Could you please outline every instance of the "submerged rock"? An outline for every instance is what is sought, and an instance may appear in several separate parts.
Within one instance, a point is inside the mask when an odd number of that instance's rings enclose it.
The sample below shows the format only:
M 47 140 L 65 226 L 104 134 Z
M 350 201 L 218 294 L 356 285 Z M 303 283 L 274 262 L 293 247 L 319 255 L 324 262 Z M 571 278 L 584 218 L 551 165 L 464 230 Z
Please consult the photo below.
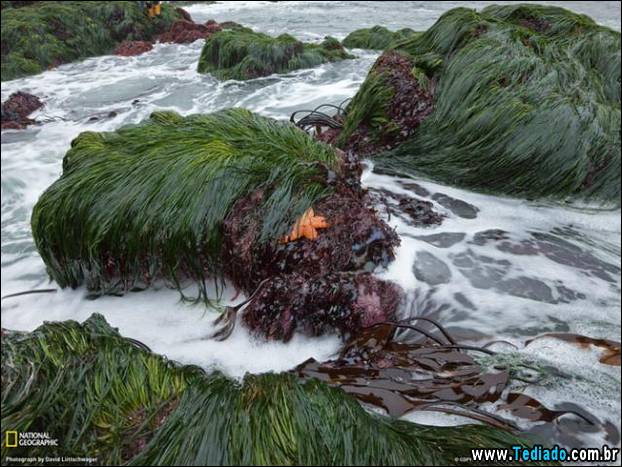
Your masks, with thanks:
M 377 25 L 370 28 L 365 28 L 356 30 L 348 34 L 341 44 L 348 48 L 357 48 L 377 50 L 383 50 L 397 43 L 398 41 L 419 33 L 409 28 L 404 28 L 393 32 L 382 26 Z
M 266 76 L 271 74 L 288 72 L 296 69 L 313 67 L 323 63 L 341 60 L 353 57 L 347 53 L 336 39 L 327 36 L 321 44 L 304 43 L 287 34 L 274 37 L 245 28 L 237 28 L 233 30 L 225 30 L 216 33 L 207 40 L 200 56 L 198 67 L 199 73 L 210 73 L 221 80 L 234 79 L 243 80 Z
M 428 31 L 402 40 L 380 57 L 346 111 L 343 129 L 336 143 L 343 148 L 353 148 L 365 154 L 375 154 L 375 167 L 400 174 L 423 174 L 444 182 L 487 191 L 531 197 L 557 197 L 578 196 L 606 202 L 620 203 L 620 33 L 597 24 L 587 17 L 553 6 L 527 5 L 492 5 L 479 12 L 464 8 L 456 8 L 444 14 Z
M 388 216 L 394 215 L 400 218 L 408 224 L 416 227 L 431 226 L 441 224 L 444 216 L 433 209 L 433 204 L 429 201 L 424 200 L 411 196 L 399 194 L 385 189 L 374 189 L 370 191 L 370 196 L 376 205 L 384 207 Z
M 461 232 L 443 232 L 438 234 L 424 235 L 414 236 L 414 238 L 424 241 L 438 248 L 449 248 L 456 244 L 460 243 L 466 236 L 466 234 Z
M 424 251 L 418 251 L 413 266 L 413 272 L 417 280 L 424 282 L 432 286 L 449 283 L 451 278 L 451 272 L 448 266 L 441 260 L 431 253 Z
M 149 51 L 153 49 L 153 45 L 151 42 L 143 41 L 124 41 L 116 47 L 113 53 L 120 56 L 133 56 L 140 55 Z
M 19 91 L 10 95 L 8 99 L 2 104 L 1 111 L 1 129 L 22 129 L 36 121 L 28 118 L 30 114 L 44 105 L 37 96 L 27 93 Z
M 99 465 L 450 465 L 472 448 L 503 448 L 513 445 L 527 446 L 524 440 L 501 429 L 479 425 L 452 427 L 424 426 L 368 412 L 351 396 L 314 378 L 299 379 L 295 373 L 248 375 L 240 382 L 216 373 L 208 374 L 194 366 L 182 366 L 150 351 L 140 342 L 122 337 L 99 315 L 93 315 L 82 324 L 72 321 L 45 324 L 30 333 L 2 331 L 2 420 L 18 431 L 27 431 L 33 427 L 44 426 L 52 437 L 63 435 L 57 446 L 21 446 L 1 449 L 3 456 L 54 457 L 72 455 L 97 456 Z
M 459 217 L 467 219 L 475 219 L 479 210 L 478 208 L 462 200 L 451 197 L 442 193 L 433 193 L 432 199 L 449 210 L 454 214 Z
M 9 80 L 38 73 L 53 67 L 88 57 L 112 53 L 117 45 L 125 40 L 138 41 L 152 41 L 158 35 L 169 29 L 173 22 L 182 17 L 170 3 L 162 3 L 161 15 L 150 19 L 138 2 L 116 2 L 90 1 L 88 2 L 39 2 L 32 6 L 21 8 L 14 8 L 3 10 L 2 17 L 2 62 L 1 77 L 2 81 Z

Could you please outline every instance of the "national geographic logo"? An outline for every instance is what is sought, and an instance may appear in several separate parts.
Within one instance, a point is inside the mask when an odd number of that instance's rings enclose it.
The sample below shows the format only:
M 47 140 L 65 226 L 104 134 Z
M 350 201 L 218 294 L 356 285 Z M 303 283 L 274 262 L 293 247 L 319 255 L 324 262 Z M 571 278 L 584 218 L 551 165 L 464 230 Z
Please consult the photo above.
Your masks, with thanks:
M 47 446 L 58 447 L 58 438 L 52 438 L 48 432 L 18 432 L 14 430 L 5 430 L 4 442 L 6 448 L 26 447 L 43 446 Z

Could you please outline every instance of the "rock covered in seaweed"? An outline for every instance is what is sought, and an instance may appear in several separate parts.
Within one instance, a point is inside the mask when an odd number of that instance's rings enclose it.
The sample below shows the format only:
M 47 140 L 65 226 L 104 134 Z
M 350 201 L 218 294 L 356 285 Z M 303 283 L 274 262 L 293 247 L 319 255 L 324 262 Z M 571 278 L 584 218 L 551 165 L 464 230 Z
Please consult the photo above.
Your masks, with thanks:
M 169 29 L 173 22 L 183 17 L 168 3 L 163 3 L 160 16 L 149 18 L 138 2 L 114 1 L 90 1 L 88 2 L 36 2 L 32 5 L 21 8 L 4 9 L 2 13 L 2 45 L 1 56 L 2 60 L 1 75 L 2 81 L 9 80 L 38 73 L 61 64 L 89 57 L 111 53 L 119 43 L 125 40 L 134 41 L 152 41 L 158 35 Z
M 494 5 L 477 12 L 463 7 L 446 12 L 428 31 L 403 40 L 380 57 L 346 111 L 344 128 L 337 143 L 343 147 L 362 147 L 373 152 L 396 148 L 376 156 L 376 166 L 399 173 L 421 173 L 446 182 L 483 190 L 532 197 L 557 197 L 578 196 L 607 202 L 620 203 L 620 33 L 598 25 L 589 18 L 557 7 L 533 5 Z M 412 88 L 414 94 L 403 101 L 404 86 Z M 406 62 L 411 71 L 406 73 Z
M 121 337 L 100 315 L 93 315 L 82 324 L 73 321 L 46 323 L 30 333 L 2 331 L 2 426 L 25 432 L 35 426 L 45 426 L 51 436 L 63 436 L 58 446 L 2 447 L 2 456 L 91 456 L 96 452 L 100 465 L 369 465 L 449 465 L 472 448 L 504 448 L 511 445 L 526 445 L 524 440 L 508 432 L 487 426 L 431 427 L 402 421 L 368 412 L 351 396 L 316 379 L 300 380 L 292 373 L 249 375 L 240 383 L 218 373 L 208 374 L 194 366 L 181 366 L 149 351 L 142 343 Z
M 325 180 L 326 172 L 337 168 L 339 161 L 334 149 L 315 141 L 294 126 L 256 115 L 243 109 L 229 109 L 212 114 L 183 117 L 171 112 L 157 112 L 142 124 L 125 127 L 111 133 L 82 133 L 72 143 L 72 147 L 63 159 L 63 174 L 40 198 L 33 210 L 32 221 L 34 239 L 51 276 L 62 287 L 75 287 L 85 283 L 95 293 L 121 293 L 161 277 L 178 285 L 185 276 L 202 284 L 208 276 L 222 276 L 222 225 L 231 209 L 238 200 L 259 189 L 265 189 L 265 197 L 258 207 L 261 211 L 258 241 L 264 243 L 277 242 L 304 212 L 334 190 Z
M 185 117 L 172 113 L 154 113 L 146 123 L 107 134 L 83 133 L 73 143 L 63 162 L 63 175 L 41 197 L 33 211 L 32 222 L 34 239 L 50 274 L 61 287 L 76 287 L 84 283 L 94 294 L 119 293 L 148 286 L 162 278 L 181 291 L 188 279 L 199 283 L 199 298 L 207 299 L 205 281 L 211 277 L 226 277 L 249 295 L 268 278 L 271 297 L 253 301 L 252 308 L 265 316 L 281 316 L 277 321 L 287 319 L 280 304 L 292 301 L 297 322 L 308 324 L 307 308 L 321 304 L 327 311 L 333 301 L 332 280 L 338 277 L 343 284 L 339 314 L 315 314 L 315 328 L 308 333 L 315 335 L 330 329 L 346 334 L 377 319 L 394 316 L 400 293 L 388 284 L 368 278 L 338 273 L 369 271 L 392 260 L 399 240 L 395 232 L 369 207 L 366 193 L 360 186 L 361 167 L 357 159 L 312 139 L 293 125 L 258 116 L 240 108 L 210 114 Z M 318 238 L 283 242 L 283 238 L 301 215 L 311 208 L 329 222 Z M 309 297 L 307 306 L 297 309 L 289 292 L 276 284 L 296 282 L 298 276 L 308 283 L 326 284 Z M 266 337 L 289 338 L 297 323 L 279 333 L 265 332 Z M 249 319 L 245 321 L 260 332 L 268 329 Z M 326 319 L 320 327 L 320 316 Z
M 343 131 L 338 140 L 338 145 L 355 151 L 361 155 L 371 155 L 392 148 L 409 139 L 417 128 L 433 111 L 433 98 L 435 83 L 430 81 L 423 85 L 414 66 L 413 60 L 406 54 L 391 49 L 381 55 L 372 68 L 359 93 L 370 97 L 371 101 L 359 109 L 354 103 L 345 118 Z M 370 117 L 369 112 L 377 112 L 376 105 L 380 105 L 385 113 L 380 118 Z M 384 123 L 379 129 L 378 122 Z
M 2 129 L 22 129 L 36 121 L 28 118 L 30 114 L 44 105 L 37 96 L 19 91 L 10 95 L 8 99 L 2 104 L 1 111 L 1 125 Z
M 356 48 L 378 50 L 383 50 L 395 44 L 401 40 L 409 37 L 418 33 L 409 28 L 405 28 L 395 31 L 391 31 L 383 26 L 378 25 L 368 28 L 358 29 L 348 34 L 342 42 L 343 46 L 349 48 Z
M 277 37 L 272 37 L 262 33 L 255 32 L 248 28 L 236 28 L 215 33 L 206 41 L 199 60 L 198 69 L 199 73 L 210 73 L 219 79 L 232 79 L 245 80 L 265 76 L 276 73 L 283 73 L 298 69 L 313 67 L 323 63 L 352 58 L 335 38 L 327 37 L 320 44 L 304 43 L 288 34 L 283 34 Z

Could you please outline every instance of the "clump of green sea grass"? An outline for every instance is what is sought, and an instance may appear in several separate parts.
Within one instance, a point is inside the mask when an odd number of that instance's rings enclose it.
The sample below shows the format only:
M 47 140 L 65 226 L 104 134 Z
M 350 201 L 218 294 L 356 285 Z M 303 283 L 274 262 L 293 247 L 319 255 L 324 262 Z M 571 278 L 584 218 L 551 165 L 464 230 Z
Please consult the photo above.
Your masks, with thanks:
M 338 41 L 331 37 L 325 38 L 323 42 L 318 44 L 304 43 L 288 34 L 283 34 L 277 37 L 272 37 L 244 27 L 231 30 L 224 30 L 214 34 L 206 40 L 199 60 L 198 69 L 199 73 L 210 73 L 219 79 L 225 80 L 230 79 L 245 80 L 277 73 L 284 73 L 298 69 L 314 67 L 323 63 L 341 60 L 353 57 L 346 52 Z
M 390 151 L 375 156 L 377 167 L 397 173 L 416 173 L 448 183 L 481 190 L 520 196 L 561 198 L 576 196 L 598 201 L 620 203 L 620 33 L 599 25 L 587 17 L 554 6 L 530 5 L 489 6 L 480 12 L 464 8 L 454 9 L 446 13 L 427 31 L 398 42 L 393 53 L 403 54 L 411 63 L 411 79 L 426 93 L 433 95 L 433 111 L 413 128 L 399 128 L 389 114 L 395 108 L 402 115 L 418 108 L 419 102 L 401 102 L 399 86 L 390 80 L 390 70 L 374 67 L 348 108 L 339 144 L 345 146 L 358 129 L 364 127 L 371 141 L 382 142 L 387 134 L 403 132 L 409 136 Z
M 185 277 L 192 279 L 200 285 L 199 298 L 205 298 L 207 277 L 221 277 L 222 222 L 236 201 L 259 189 L 265 193 L 260 209 L 259 243 L 276 242 L 310 206 L 333 191 L 326 179 L 327 170 L 335 169 L 339 160 L 334 149 L 315 140 L 292 125 L 256 115 L 244 109 L 230 109 L 212 114 L 183 117 L 172 112 L 156 112 L 145 122 L 109 133 L 84 132 L 77 137 L 63 159 L 63 175 L 43 193 L 33 210 L 32 229 L 35 243 L 51 277 L 62 287 L 76 287 L 84 283 L 95 294 L 124 292 L 162 277 L 179 290 Z
M 151 40 L 169 28 L 175 20 L 181 19 L 181 15 L 170 4 L 163 3 L 160 16 L 153 18 L 148 17 L 145 10 L 140 8 L 139 2 L 118 1 L 44 1 L 20 8 L 3 8 L 1 24 L 2 56 L 1 77 L 2 81 L 15 79 L 24 76 L 39 73 L 53 67 L 89 57 L 111 53 L 118 44 L 124 40 Z
M 356 48 L 378 50 L 383 50 L 395 44 L 399 41 L 419 33 L 409 28 L 405 28 L 395 31 L 391 31 L 383 26 L 376 25 L 370 28 L 358 29 L 348 34 L 342 42 L 343 46 L 350 48 Z
M 303 382 L 291 373 L 248 375 L 240 383 L 217 373 L 207 374 L 198 367 L 179 365 L 151 352 L 141 343 L 121 337 L 100 315 L 94 315 L 82 324 L 72 321 L 46 323 L 30 333 L 2 331 L 2 375 L 1 430 L 44 431 L 60 441 L 58 446 L 2 447 L 2 455 L 37 457 L 95 457 L 100 465 L 453 465 L 461 458 L 469 458 L 472 448 L 506 448 L 512 445 L 525 445 L 525 441 L 514 435 L 488 426 L 427 427 L 366 412 L 352 397 L 315 379 Z

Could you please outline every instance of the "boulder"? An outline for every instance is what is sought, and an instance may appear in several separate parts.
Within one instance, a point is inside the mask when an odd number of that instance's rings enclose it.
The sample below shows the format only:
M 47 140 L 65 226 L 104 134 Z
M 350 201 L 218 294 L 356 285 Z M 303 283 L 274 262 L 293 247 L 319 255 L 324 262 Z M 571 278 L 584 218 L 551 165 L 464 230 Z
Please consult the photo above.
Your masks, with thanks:
M 184 298 L 207 301 L 206 282 L 224 277 L 253 298 L 244 322 L 267 338 L 289 339 L 296 328 L 313 336 L 327 331 L 346 333 L 395 315 L 401 295 L 396 287 L 363 274 L 392 260 L 399 240 L 395 232 L 376 215 L 360 185 L 361 166 L 357 160 L 311 138 L 291 124 L 260 117 L 242 109 L 230 109 L 212 114 L 183 117 L 170 112 L 155 112 L 148 121 L 107 134 L 87 132 L 77 137 L 63 160 L 63 175 L 40 198 L 31 215 L 34 240 L 52 278 L 62 287 L 75 287 L 85 284 L 93 295 L 120 294 L 164 280 L 182 292 L 192 281 L 198 285 L 198 296 Z M 318 229 L 314 236 L 292 234 L 292 227 L 314 210 Z M 287 285 L 302 283 L 315 284 L 305 307 Z M 288 319 L 288 306 L 294 311 L 295 323 L 273 332 L 265 320 L 276 323 Z M 315 305 L 319 309 L 312 319 L 305 311 Z M 335 293 L 335 280 L 344 285 Z M 339 302 L 339 313 L 330 307 Z
M 27 93 L 19 91 L 10 95 L 8 99 L 2 104 L 1 111 L 1 125 L 2 129 L 22 129 L 35 122 L 27 116 L 44 105 L 37 96 Z
M 313 67 L 323 63 L 352 58 L 335 38 L 328 37 L 320 44 L 304 43 L 287 34 L 274 37 L 245 28 L 225 29 L 212 35 L 205 43 L 199 60 L 198 69 L 199 73 L 209 73 L 222 80 L 230 79 L 245 80 L 265 76 L 276 73 L 285 73 L 296 69 Z
M 424 175 L 443 182 L 483 191 L 528 197 L 577 198 L 620 204 L 620 33 L 597 24 L 589 18 L 558 7 L 534 5 L 493 5 L 478 12 L 464 7 L 448 11 L 427 31 L 401 40 L 379 58 L 358 92 L 346 109 L 343 130 L 337 139 L 336 145 L 374 156 L 376 168 L 392 173 Z
M 57 66 L 90 57 L 113 53 L 118 44 L 126 40 L 137 41 L 151 41 L 168 29 L 181 16 L 169 2 L 163 3 L 160 16 L 149 18 L 140 6 L 140 2 L 118 2 L 90 1 L 88 2 L 40 2 L 33 6 L 3 9 L 2 16 L 2 57 L 1 77 L 2 81 L 9 80 L 38 73 Z

